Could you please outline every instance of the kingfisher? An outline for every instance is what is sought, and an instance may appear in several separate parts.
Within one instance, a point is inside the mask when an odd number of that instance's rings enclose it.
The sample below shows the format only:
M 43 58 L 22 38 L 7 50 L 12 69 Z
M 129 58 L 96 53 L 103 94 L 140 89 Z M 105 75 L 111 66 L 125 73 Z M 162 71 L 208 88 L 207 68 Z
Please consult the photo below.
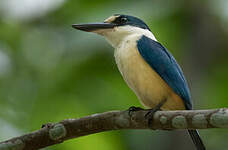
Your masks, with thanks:
M 132 16 L 121 14 L 116 14 L 109 17 L 103 22 L 99 23 L 77 24 L 73 24 L 72 27 L 79 30 L 96 33 L 105 37 L 108 42 L 114 47 L 114 57 L 119 70 L 123 78 L 136 95 L 144 107 L 153 110 L 153 108 L 158 108 L 161 110 L 191 110 L 193 106 L 188 85 L 182 70 L 172 54 L 161 44 L 157 40 L 147 24 L 139 18 Z M 204 150 L 206 149 L 201 139 L 197 130 L 188 130 L 189 133 L 197 150 Z

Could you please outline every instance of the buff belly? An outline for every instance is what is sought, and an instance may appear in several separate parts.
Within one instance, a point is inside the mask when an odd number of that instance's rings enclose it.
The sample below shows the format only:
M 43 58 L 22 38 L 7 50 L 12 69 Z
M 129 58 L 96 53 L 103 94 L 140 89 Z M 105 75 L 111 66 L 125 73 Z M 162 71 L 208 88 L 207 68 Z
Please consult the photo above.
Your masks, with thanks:
M 137 49 L 136 43 L 135 41 L 140 37 L 133 37 L 128 39 L 126 40 L 128 41 L 122 42 L 125 44 L 120 45 L 115 51 L 115 59 L 118 67 L 124 79 L 128 85 L 135 93 L 140 100 L 143 105 L 147 108 L 153 108 L 163 100 L 166 100 L 165 104 L 160 108 L 163 110 L 178 110 L 185 109 L 185 107 L 182 99 L 175 93 L 173 91 L 168 85 L 150 66 L 142 57 L 139 53 Z M 136 44 L 131 44 L 134 43 Z

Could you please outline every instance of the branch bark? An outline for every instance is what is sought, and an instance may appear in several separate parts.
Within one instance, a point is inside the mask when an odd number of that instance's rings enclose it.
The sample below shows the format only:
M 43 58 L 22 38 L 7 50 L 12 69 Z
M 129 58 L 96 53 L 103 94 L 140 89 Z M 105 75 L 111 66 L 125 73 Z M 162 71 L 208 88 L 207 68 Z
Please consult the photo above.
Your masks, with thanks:
M 0 142 L 0 150 L 35 150 L 46 147 L 52 145 L 60 143 L 66 140 L 95 133 L 113 130 L 130 129 L 157 129 L 162 130 L 185 129 L 197 129 L 220 128 L 228 128 L 228 109 L 224 108 L 219 109 L 204 110 L 174 111 L 158 111 L 153 115 L 153 120 L 149 126 L 148 123 L 148 119 L 145 118 L 145 114 L 148 113 L 148 110 L 132 111 L 129 116 L 129 111 L 113 111 L 97 114 L 92 115 L 77 119 L 68 119 L 61 121 L 57 123 L 51 123 L 44 125 L 44 127 L 39 130 L 17 137 L 10 139 L 6 141 Z

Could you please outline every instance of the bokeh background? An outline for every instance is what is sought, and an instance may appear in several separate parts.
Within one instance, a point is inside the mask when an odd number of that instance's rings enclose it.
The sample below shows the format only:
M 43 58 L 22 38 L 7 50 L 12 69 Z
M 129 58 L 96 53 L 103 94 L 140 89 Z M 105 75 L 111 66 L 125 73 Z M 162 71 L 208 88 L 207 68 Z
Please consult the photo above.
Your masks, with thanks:
M 228 17 L 228 0 L 194 0 L 190 1 L 176 0 L 169 1 L 165 0 L 134 0 L 130 1 L 116 0 L 100 0 L 94 1 L 86 0 L 0 0 L 0 141 L 39 129 L 43 123 L 59 121 L 68 118 L 75 118 L 106 111 L 127 109 L 131 106 L 141 106 L 135 95 L 127 86 L 120 75 L 114 61 L 113 48 L 101 37 L 94 34 L 77 31 L 72 28 L 70 24 L 102 21 L 112 14 L 121 13 L 137 16 L 143 19 L 150 27 L 157 39 L 172 52 L 182 67 L 190 86 L 196 109 L 205 109 L 227 107 L 228 103 Z M 164 150 L 170 149 L 181 150 L 192 150 L 194 147 L 189 137 L 185 131 L 161 131 L 139 130 L 127 130 L 101 133 L 67 141 L 61 144 L 44 149 L 49 150 L 85 150 L 89 149 L 98 150 L 136 150 L 140 149 L 147 150 L 155 149 Z M 200 130 L 201 135 L 208 150 L 227 150 L 228 129 L 210 129 L 208 130 Z

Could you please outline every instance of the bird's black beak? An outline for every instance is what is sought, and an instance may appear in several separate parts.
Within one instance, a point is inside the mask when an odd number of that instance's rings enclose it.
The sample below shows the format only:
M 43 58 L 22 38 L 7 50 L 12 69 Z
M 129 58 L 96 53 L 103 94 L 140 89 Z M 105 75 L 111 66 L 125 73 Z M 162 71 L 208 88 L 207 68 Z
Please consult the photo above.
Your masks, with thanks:
M 88 32 L 92 32 L 96 30 L 109 29 L 114 28 L 116 25 L 112 23 L 90 23 L 88 24 L 73 24 L 72 27 L 76 29 Z

